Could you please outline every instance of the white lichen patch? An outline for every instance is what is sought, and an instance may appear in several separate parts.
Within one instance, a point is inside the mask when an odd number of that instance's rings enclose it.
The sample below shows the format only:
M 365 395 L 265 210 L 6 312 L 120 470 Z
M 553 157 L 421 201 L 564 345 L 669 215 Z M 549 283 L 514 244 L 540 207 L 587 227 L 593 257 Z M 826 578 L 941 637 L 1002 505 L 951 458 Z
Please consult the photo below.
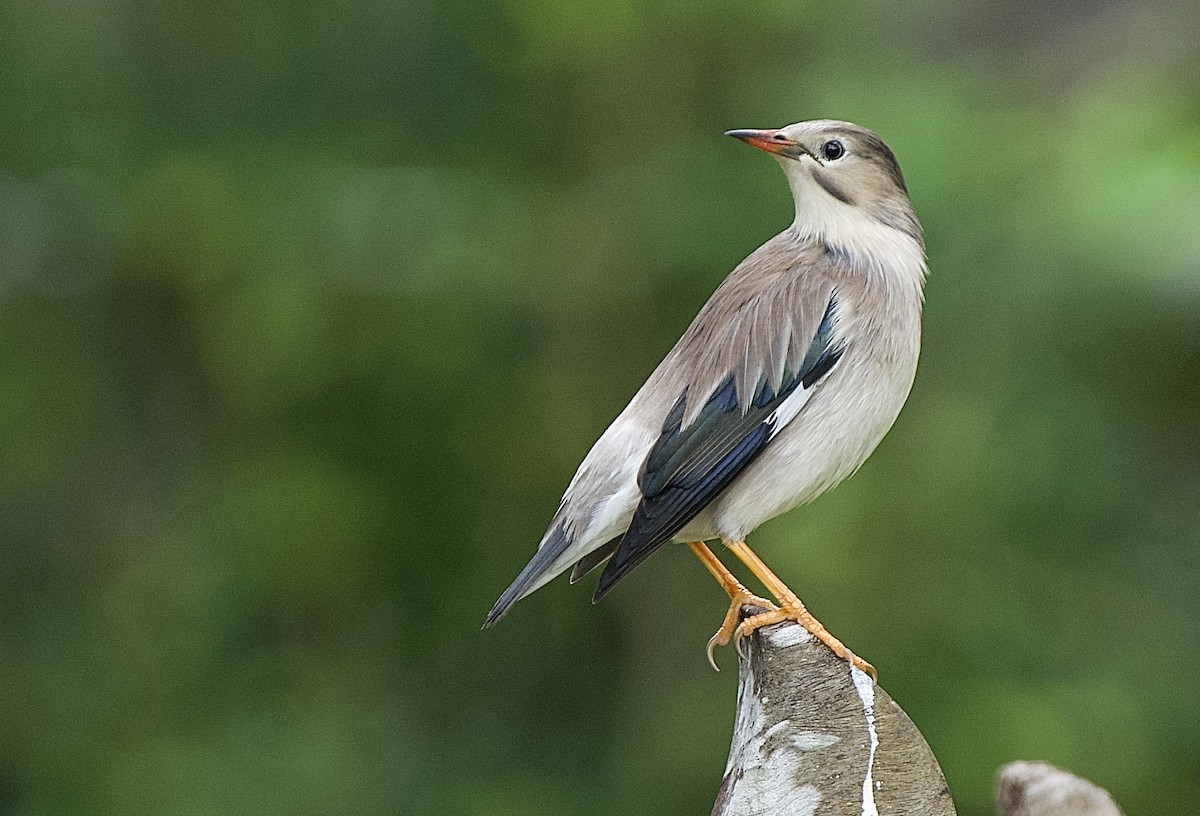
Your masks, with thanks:
M 786 625 L 788 626 L 765 628 L 761 631 L 775 648 L 786 648 L 810 641 L 813 637 L 803 626 L 795 625 Z
M 764 713 L 763 703 L 754 693 L 754 678 L 752 669 L 741 672 L 739 682 L 737 718 L 734 727 L 734 735 L 730 753 L 726 768 L 726 775 L 734 768 L 744 768 L 756 764 L 760 758 L 761 750 Z
M 791 737 L 791 745 L 798 750 L 807 752 L 825 749 L 838 742 L 840 738 L 834 734 L 812 731 L 799 731 Z
M 784 719 L 767 730 L 763 736 L 764 741 L 770 738 L 779 732 L 788 727 L 790 720 Z
M 763 702 L 754 696 L 754 671 L 742 671 L 740 681 L 738 718 L 735 724 L 733 744 L 725 774 L 736 774 L 726 812 L 769 815 L 785 813 L 796 816 L 813 816 L 821 800 L 821 793 L 813 784 L 799 784 L 794 773 L 801 753 L 825 749 L 839 741 L 836 735 L 809 730 L 799 730 L 796 723 L 788 718 L 767 727 Z
M 850 671 L 854 686 L 862 704 L 869 738 L 869 744 L 867 764 L 862 786 L 862 816 L 880 816 L 874 798 L 873 765 L 879 742 L 878 735 L 875 727 L 874 704 L 875 697 L 873 680 L 869 675 L 851 666 Z

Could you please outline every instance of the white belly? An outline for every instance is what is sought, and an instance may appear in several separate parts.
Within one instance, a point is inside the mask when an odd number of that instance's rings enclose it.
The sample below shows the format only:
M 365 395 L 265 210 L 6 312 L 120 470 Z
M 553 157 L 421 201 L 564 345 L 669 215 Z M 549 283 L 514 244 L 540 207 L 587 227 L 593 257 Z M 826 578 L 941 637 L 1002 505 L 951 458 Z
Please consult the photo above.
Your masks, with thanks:
M 915 375 L 918 348 L 915 344 L 909 349 L 889 349 L 886 356 L 876 355 L 869 345 L 850 350 L 793 422 L 784 427 L 757 459 L 692 524 L 681 533 L 708 532 L 707 538 L 742 540 L 761 523 L 813 499 L 851 475 L 865 461 L 895 421 L 907 397 Z

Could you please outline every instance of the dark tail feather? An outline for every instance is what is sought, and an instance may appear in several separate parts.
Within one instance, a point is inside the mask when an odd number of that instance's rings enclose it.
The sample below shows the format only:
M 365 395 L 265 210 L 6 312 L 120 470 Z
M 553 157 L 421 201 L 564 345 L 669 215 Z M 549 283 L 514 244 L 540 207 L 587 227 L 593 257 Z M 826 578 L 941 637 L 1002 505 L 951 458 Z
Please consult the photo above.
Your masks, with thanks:
M 512 583 L 503 593 L 486 616 L 484 627 L 490 627 L 502 618 L 516 601 L 520 599 L 562 553 L 570 542 L 561 525 L 552 531 L 532 558 Z
M 654 529 L 651 521 L 647 516 L 645 501 L 635 512 L 634 517 L 629 528 L 616 546 L 615 551 L 600 577 L 593 598 L 593 603 L 597 602 L 624 576 L 674 535 L 675 530 L 670 528 L 664 533 L 662 528 Z
M 619 536 L 610 540 L 600 547 L 585 555 L 576 563 L 570 576 L 570 583 L 574 583 L 613 555 L 622 537 Z

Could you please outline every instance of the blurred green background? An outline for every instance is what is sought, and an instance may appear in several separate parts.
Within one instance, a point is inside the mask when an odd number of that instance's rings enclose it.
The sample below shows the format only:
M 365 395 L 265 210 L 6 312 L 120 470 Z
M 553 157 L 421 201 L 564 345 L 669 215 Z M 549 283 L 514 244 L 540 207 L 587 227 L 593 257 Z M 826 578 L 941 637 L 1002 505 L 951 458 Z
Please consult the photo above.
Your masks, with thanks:
M 905 413 L 864 470 L 832 494 L 761 529 L 751 541 L 837 635 L 870 660 L 937 752 L 963 816 L 988 815 L 994 770 L 1013 758 L 1050 760 L 1108 786 L 1129 813 L 1186 813 L 1200 797 L 1200 320 L 1200 8 L 1192 1 L 867 3 L 501 0 L 213 1 L 7 0 L 0 12 L 0 814 L 707 814 L 725 763 L 737 678 L 731 649 L 712 673 L 702 651 L 725 610 L 725 597 L 684 548 L 665 548 L 599 605 L 561 579 L 525 601 L 495 630 L 479 631 L 484 613 L 531 553 L 577 463 L 736 262 L 791 220 L 790 199 L 776 163 L 721 134 L 822 116 L 855 120 L 879 132 L 898 153 L 926 231 L 931 264 L 922 365 Z

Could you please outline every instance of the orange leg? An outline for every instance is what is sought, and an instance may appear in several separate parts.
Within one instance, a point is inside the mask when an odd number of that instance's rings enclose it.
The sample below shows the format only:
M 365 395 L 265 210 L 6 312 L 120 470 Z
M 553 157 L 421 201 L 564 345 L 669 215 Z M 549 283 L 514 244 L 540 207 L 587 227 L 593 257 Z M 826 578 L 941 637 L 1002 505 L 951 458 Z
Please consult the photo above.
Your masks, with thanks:
M 702 541 L 693 541 L 687 545 L 700 561 L 713 576 L 730 597 L 731 602 L 721 626 L 708 642 L 706 649 L 708 659 L 713 668 L 719 671 L 713 656 L 714 647 L 727 645 L 739 627 L 740 611 L 743 605 L 757 606 L 770 611 L 780 611 L 773 603 L 749 592 Z M 740 654 L 740 637 L 738 643 Z
M 849 661 L 855 667 L 868 673 L 877 681 L 877 674 L 873 666 L 855 655 L 839 640 L 835 637 L 809 612 L 800 600 L 743 541 L 725 541 L 726 545 L 751 571 L 779 602 L 779 608 L 749 617 L 738 625 L 734 634 L 739 639 L 761 627 L 787 620 L 795 621 L 828 647 L 839 658 Z

